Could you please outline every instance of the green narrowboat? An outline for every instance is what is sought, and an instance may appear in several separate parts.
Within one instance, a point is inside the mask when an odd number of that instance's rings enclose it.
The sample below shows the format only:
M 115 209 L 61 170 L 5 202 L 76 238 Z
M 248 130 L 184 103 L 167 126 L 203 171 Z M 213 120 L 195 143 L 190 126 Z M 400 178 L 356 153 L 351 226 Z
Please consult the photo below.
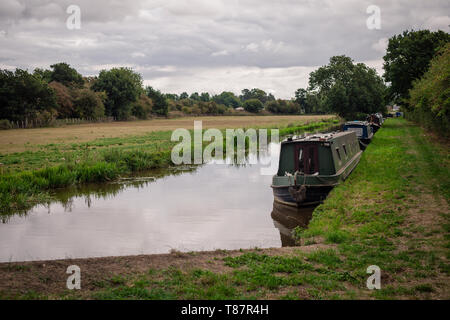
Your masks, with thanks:
M 281 143 L 279 165 L 277 174 L 273 176 L 272 183 L 273 192 L 275 201 L 279 203 L 294 206 L 306 206 L 318 203 L 325 199 L 331 189 L 340 183 L 340 181 L 345 180 L 358 163 L 362 154 L 356 133 L 352 131 L 336 132 L 338 133 L 317 134 L 297 139 L 289 138 Z

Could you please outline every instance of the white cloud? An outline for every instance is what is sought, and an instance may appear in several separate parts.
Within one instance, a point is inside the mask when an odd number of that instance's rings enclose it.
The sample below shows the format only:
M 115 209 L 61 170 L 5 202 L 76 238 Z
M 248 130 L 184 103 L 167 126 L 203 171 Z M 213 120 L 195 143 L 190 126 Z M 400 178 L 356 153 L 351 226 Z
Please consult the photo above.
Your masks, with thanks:
M 388 38 L 382 38 L 377 41 L 377 42 L 372 45 L 372 48 L 379 52 L 383 54 L 386 52 L 386 49 L 388 45 Z
M 211 56 L 224 56 L 229 55 L 229 52 L 226 50 L 220 50 L 222 51 L 217 51 L 212 53 Z
M 369 61 L 380 73 L 387 38 L 406 30 L 423 28 L 448 30 L 449 18 L 450 4 L 447 0 L 422 1 L 418 0 L 378 0 L 376 4 L 381 8 L 382 30 L 368 30 L 366 26 L 366 9 L 373 1 L 347 0 L 338 1 L 322 0 L 287 0 L 279 1 L 247 0 L 139 0 L 132 1 L 76 0 L 81 9 L 82 26 L 80 30 L 67 30 L 65 23 L 68 15 L 65 10 L 74 0 L 36 0 L 32 1 L 12 0 L 0 0 L 0 66 L 11 66 L 32 69 L 38 66 L 48 68 L 50 64 L 62 61 L 68 62 L 85 75 L 92 75 L 102 69 L 123 66 L 131 67 L 140 72 L 149 84 L 160 89 L 175 92 L 190 91 L 202 91 L 219 92 L 223 89 L 239 92 L 242 88 L 260 87 L 266 91 L 274 90 L 277 97 L 290 98 L 297 87 L 306 87 L 308 72 L 318 66 L 327 64 L 331 56 L 345 54 L 357 61 Z
M 145 53 L 139 52 L 134 52 L 130 55 L 135 58 L 140 57 L 144 57 L 146 56 Z
M 450 30 L 450 17 L 448 16 L 434 16 L 427 19 L 424 24 L 424 28 L 433 30 L 434 31 L 439 30 L 443 30 L 449 32 Z
M 151 85 L 165 92 L 180 93 L 184 91 L 191 92 L 208 92 L 217 94 L 223 91 L 231 91 L 239 95 L 243 88 L 260 88 L 268 92 L 273 93 L 276 97 L 289 99 L 293 96 L 296 89 L 307 86 L 309 73 L 317 67 L 307 67 L 299 66 L 283 68 L 265 68 L 242 66 L 229 66 L 231 67 L 205 68 L 188 68 L 177 70 L 181 73 L 177 77 L 166 76 L 157 77 L 144 81 L 144 84 Z
M 259 45 L 255 43 L 251 43 L 247 45 L 246 45 L 244 49 L 245 51 L 254 52 L 255 52 L 255 53 L 259 51 Z

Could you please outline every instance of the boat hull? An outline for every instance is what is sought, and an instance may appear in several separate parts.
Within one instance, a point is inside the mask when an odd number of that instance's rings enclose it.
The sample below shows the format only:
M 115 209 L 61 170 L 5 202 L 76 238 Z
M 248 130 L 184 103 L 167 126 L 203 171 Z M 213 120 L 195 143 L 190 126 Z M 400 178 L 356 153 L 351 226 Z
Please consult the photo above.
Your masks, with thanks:
M 359 138 L 358 140 L 360 147 L 361 150 L 365 150 L 370 142 L 371 142 L 372 138 Z
M 380 127 L 380 125 L 373 123 L 369 124 L 371 125 L 373 132 L 374 133 L 376 133 Z
M 302 182 L 297 184 L 292 176 L 273 176 L 271 188 L 273 189 L 274 201 L 282 204 L 300 207 L 322 202 L 327 196 L 330 191 L 342 181 L 346 179 L 357 165 L 363 152 L 359 151 L 349 162 L 347 166 L 342 168 L 336 175 L 299 175 L 296 180 Z M 304 188 L 304 194 L 300 197 L 296 197 L 294 193 L 299 192 L 300 188 Z
M 292 195 L 290 190 L 291 186 L 278 186 L 276 187 L 272 186 L 274 198 L 274 201 L 280 204 L 288 205 L 298 207 L 303 207 L 318 204 L 323 201 L 334 186 L 306 186 L 306 197 L 302 202 L 298 202 Z

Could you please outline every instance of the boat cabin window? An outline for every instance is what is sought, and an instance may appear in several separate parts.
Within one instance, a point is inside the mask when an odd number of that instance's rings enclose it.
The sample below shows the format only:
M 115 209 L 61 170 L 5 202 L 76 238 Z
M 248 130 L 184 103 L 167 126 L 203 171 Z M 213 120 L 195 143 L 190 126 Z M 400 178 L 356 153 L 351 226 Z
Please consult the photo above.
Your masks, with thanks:
M 319 167 L 318 158 L 318 153 L 317 146 L 312 144 L 312 145 L 298 145 L 296 149 L 295 170 L 307 174 L 313 174 L 317 172 Z
M 304 163 L 303 152 L 303 148 L 299 148 L 298 153 L 299 151 L 298 162 L 298 171 L 303 172 L 304 172 Z
M 346 145 L 344 144 L 343 144 L 343 148 L 345 156 L 347 157 L 348 153 L 347 155 Z
M 336 150 L 339 160 L 341 161 L 341 157 L 339 147 L 337 147 Z

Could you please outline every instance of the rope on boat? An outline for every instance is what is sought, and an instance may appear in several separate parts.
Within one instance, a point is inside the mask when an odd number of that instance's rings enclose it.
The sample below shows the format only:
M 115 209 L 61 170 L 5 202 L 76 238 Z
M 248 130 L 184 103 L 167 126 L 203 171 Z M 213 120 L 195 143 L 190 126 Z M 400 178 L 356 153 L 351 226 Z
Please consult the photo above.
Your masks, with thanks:
M 297 178 L 299 171 L 297 170 L 294 174 L 294 185 L 292 185 L 291 180 L 291 174 L 289 177 L 290 186 L 289 186 L 288 190 L 290 194 L 297 203 L 299 203 L 303 202 L 306 198 L 306 188 L 305 184 L 306 180 L 306 175 L 303 175 L 304 179 L 303 184 L 301 184 L 298 188 L 297 182 Z

